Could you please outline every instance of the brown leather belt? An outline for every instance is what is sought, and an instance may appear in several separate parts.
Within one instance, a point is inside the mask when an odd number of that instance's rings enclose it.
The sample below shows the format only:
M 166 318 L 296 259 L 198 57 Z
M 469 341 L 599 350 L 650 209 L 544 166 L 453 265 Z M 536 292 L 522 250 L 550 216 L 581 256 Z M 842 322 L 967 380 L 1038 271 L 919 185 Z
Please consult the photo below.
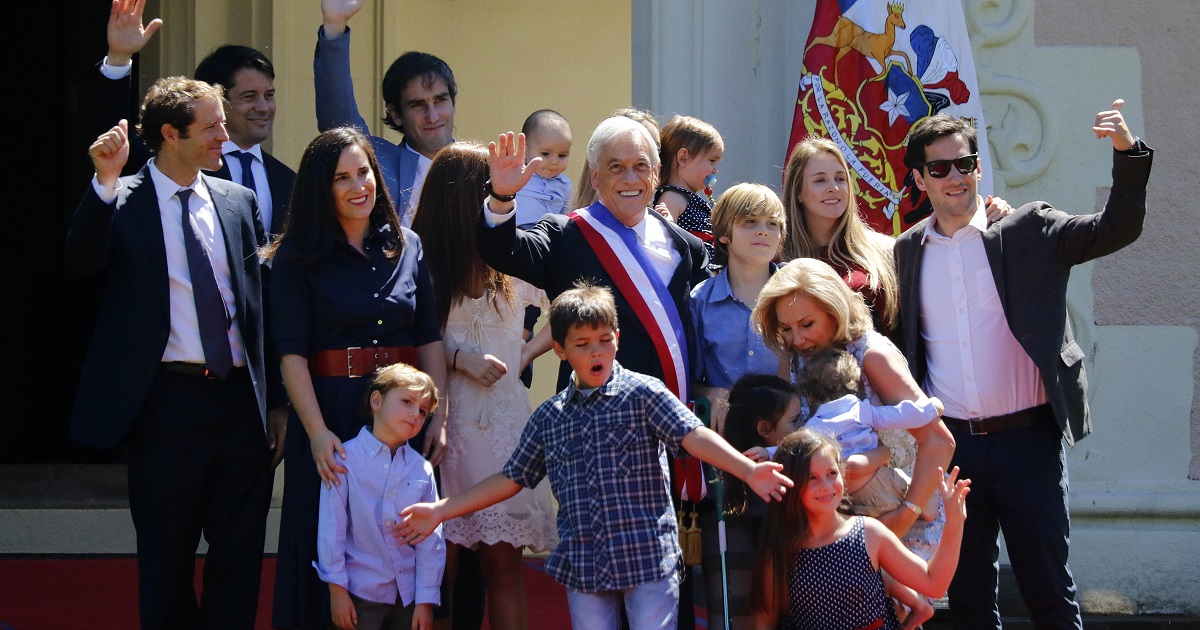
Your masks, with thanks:
M 354 347 L 343 349 L 317 351 L 309 359 L 309 369 L 312 376 L 321 377 L 348 377 L 352 378 L 373 375 L 380 368 L 401 362 L 416 366 L 418 357 L 416 349 L 410 346 L 401 347 Z
M 1031 427 L 1047 421 L 1053 422 L 1053 412 L 1049 404 L 1045 404 L 1007 414 L 982 418 L 961 419 L 949 417 L 942 418 L 948 427 L 955 428 L 973 435 L 984 435 L 1012 429 Z

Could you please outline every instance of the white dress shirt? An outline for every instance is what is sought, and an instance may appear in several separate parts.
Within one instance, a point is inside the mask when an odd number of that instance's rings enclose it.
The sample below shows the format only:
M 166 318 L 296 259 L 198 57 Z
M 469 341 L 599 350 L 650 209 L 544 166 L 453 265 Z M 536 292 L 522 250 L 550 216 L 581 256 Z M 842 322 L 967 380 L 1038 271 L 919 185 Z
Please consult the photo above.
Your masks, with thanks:
M 411 228 L 412 223 L 418 206 L 423 185 L 432 163 L 430 159 L 405 144 L 404 148 L 417 156 L 417 163 L 414 176 L 413 187 L 408 199 L 408 204 L 400 218 L 403 226 Z M 376 185 L 382 185 L 381 181 Z
M 963 419 L 997 416 L 1022 410 L 1047 402 L 1039 371 L 1012 333 L 1006 319 L 983 242 L 982 233 L 988 227 L 984 206 L 980 204 L 969 224 L 948 238 L 935 231 L 936 218 L 931 218 L 924 231 L 920 277 L 921 331 L 926 350 L 928 370 L 926 390 L 943 401 L 946 416 Z
M 270 233 L 273 216 L 273 198 L 265 168 L 262 152 L 261 145 L 257 144 L 248 149 L 243 149 L 230 139 L 223 144 L 222 153 L 230 173 L 230 181 L 241 184 L 242 180 L 242 169 L 240 160 L 235 153 L 244 151 L 250 153 L 254 158 L 252 163 L 251 172 L 254 180 L 260 216 L 265 233 Z
M 180 201 L 177 192 L 183 188 L 158 170 L 152 158 L 146 165 L 155 189 L 164 240 L 168 277 L 170 331 L 162 362 L 177 361 L 200 364 L 205 363 L 185 246 Z M 218 288 L 231 322 L 227 332 L 234 366 L 245 366 L 246 361 L 237 320 L 237 306 L 231 283 L 231 272 L 223 233 L 218 222 L 210 194 L 202 179 L 198 177 L 187 187 L 193 190 L 189 203 L 190 218 L 199 230 L 201 243 L 208 252 Z M 102 201 L 111 204 L 116 199 L 119 188 L 105 189 L 93 176 L 93 188 Z

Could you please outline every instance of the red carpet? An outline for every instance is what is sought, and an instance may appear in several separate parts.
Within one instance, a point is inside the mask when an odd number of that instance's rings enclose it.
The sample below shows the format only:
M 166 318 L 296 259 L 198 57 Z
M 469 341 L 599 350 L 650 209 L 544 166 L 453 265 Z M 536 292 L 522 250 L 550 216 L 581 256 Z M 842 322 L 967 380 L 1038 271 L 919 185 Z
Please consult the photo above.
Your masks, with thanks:
M 0 630 L 73 630 L 81 628 L 92 630 L 130 630 L 138 627 L 136 560 L 131 557 L 73 557 L 64 558 L 48 557 L 26 558 L 14 557 L 0 558 Z M 548 630 L 569 629 L 570 623 L 564 589 L 544 573 L 541 560 L 525 559 L 524 572 L 531 627 Z M 270 629 L 270 603 L 272 598 L 275 566 L 275 558 L 267 558 L 264 563 L 256 630 Z M 199 591 L 203 559 L 197 561 L 197 587 Z

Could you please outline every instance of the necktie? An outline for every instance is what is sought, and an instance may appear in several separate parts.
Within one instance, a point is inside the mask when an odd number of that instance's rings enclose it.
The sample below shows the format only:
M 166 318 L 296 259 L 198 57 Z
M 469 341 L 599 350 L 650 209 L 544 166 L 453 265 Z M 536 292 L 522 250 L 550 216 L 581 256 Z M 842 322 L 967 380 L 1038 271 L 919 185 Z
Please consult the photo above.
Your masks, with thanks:
M 257 192 L 253 175 L 252 168 L 254 157 L 251 153 L 244 151 L 234 151 L 231 154 L 237 157 L 241 165 L 241 184 L 253 191 Z
M 203 351 L 208 370 L 219 378 L 224 379 L 232 367 L 232 358 L 228 335 L 229 317 L 217 285 L 212 265 L 198 232 L 192 225 L 188 205 L 192 190 L 184 188 L 177 192 L 182 208 L 182 218 L 184 241 Z

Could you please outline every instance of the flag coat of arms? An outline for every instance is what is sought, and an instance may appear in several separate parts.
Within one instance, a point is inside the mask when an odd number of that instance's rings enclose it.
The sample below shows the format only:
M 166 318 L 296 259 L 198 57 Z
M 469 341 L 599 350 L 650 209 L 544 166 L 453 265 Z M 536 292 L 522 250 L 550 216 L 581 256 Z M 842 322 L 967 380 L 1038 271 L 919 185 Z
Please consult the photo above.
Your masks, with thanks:
M 937 112 L 971 119 L 977 127 L 983 177 L 979 189 L 984 195 L 992 190 L 985 126 L 971 49 L 960 0 L 928 0 L 903 2 L 879 0 L 817 0 L 813 24 L 807 41 L 788 151 L 807 136 L 829 137 L 836 143 L 857 177 L 860 214 L 874 230 L 895 236 L 932 213 L 927 197 L 915 187 L 910 173 L 903 165 L 905 141 L 913 125 Z

